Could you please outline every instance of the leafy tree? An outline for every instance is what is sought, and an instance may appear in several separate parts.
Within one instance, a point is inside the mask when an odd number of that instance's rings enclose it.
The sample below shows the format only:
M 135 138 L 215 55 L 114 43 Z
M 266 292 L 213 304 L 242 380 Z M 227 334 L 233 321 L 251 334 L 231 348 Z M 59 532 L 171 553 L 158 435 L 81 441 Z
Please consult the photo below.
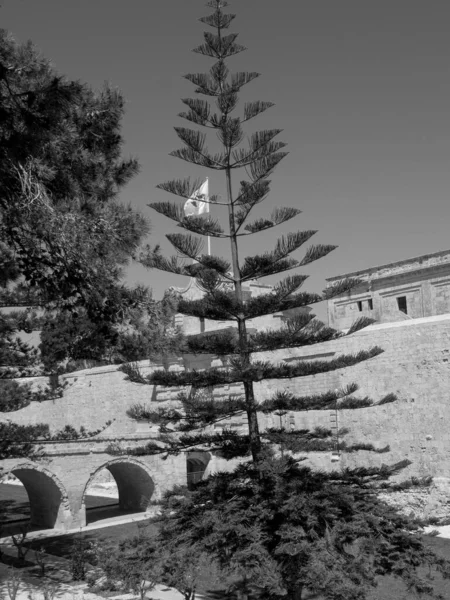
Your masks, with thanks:
M 215 558 L 229 589 L 260 598 L 284 598 L 300 600 L 305 597 L 332 600 L 363 600 L 383 575 L 395 575 L 404 581 L 406 590 L 413 596 L 418 591 L 433 596 L 433 578 L 450 577 L 449 563 L 445 559 L 437 558 L 416 532 L 418 524 L 388 508 L 376 498 L 377 486 L 401 469 L 405 463 L 381 469 L 362 468 L 327 474 L 313 472 L 290 457 L 240 465 L 233 473 L 218 473 L 183 496 L 172 495 L 165 500 L 157 543 L 172 555 L 181 548 L 197 553 L 204 552 Z
M 224 173 L 227 192 L 226 202 L 212 195 L 208 202 L 227 207 L 229 217 L 226 229 L 211 214 L 185 217 L 182 206 L 163 201 L 149 205 L 190 233 L 166 235 L 179 255 L 165 258 L 159 247 L 147 249 L 140 259 L 149 267 L 195 278 L 206 294 L 199 300 L 179 300 L 178 312 L 204 319 L 236 322 L 236 331 L 218 331 L 186 339 L 186 346 L 191 352 L 230 356 L 224 366 L 202 371 L 157 371 L 145 378 L 129 365 L 127 375 L 140 383 L 186 388 L 177 405 L 163 406 L 147 413 L 149 420 L 160 425 L 161 437 L 135 453 L 177 452 L 194 448 L 211 450 L 226 458 L 247 457 L 248 462 L 230 473 L 222 473 L 208 479 L 189 496 L 172 496 L 164 518 L 159 542 L 174 552 L 181 548 L 206 550 L 242 592 L 257 591 L 261 598 L 284 597 L 301 600 L 306 592 L 332 600 L 364 600 L 376 574 L 392 573 L 404 579 L 412 591 L 429 591 L 429 584 L 414 574 L 418 564 L 430 562 L 445 572 L 447 565 L 426 551 L 419 538 L 406 532 L 413 526 L 376 499 L 376 485 L 407 464 L 326 474 L 303 468 L 290 456 L 276 458 L 272 453 L 277 444 L 294 455 L 311 450 L 330 450 L 335 442 L 327 430 L 279 429 L 260 430 L 259 413 L 281 414 L 343 407 L 357 409 L 376 404 L 370 399 L 356 396 L 357 384 L 340 390 L 306 397 L 289 394 L 282 389 L 262 403 L 255 398 L 254 383 L 262 380 L 298 378 L 345 368 L 376 357 L 383 351 L 376 347 L 351 355 L 342 355 L 328 361 L 315 360 L 276 364 L 251 354 L 324 342 L 345 335 L 324 325 L 311 314 L 300 313 L 288 319 L 281 330 L 248 332 L 247 321 L 261 316 L 305 307 L 351 290 L 357 281 L 346 279 L 319 294 L 301 290 L 307 276 L 300 274 L 288 275 L 267 294 L 253 298 L 243 295 L 244 282 L 296 269 L 326 256 L 335 246 L 311 245 L 299 260 L 290 256 L 311 238 L 316 231 L 299 231 L 280 237 L 272 250 L 239 260 L 239 238 L 264 232 L 299 215 L 300 209 L 277 206 L 269 216 L 248 221 L 250 214 L 268 196 L 272 171 L 286 155 L 283 142 L 276 141 L 279 129 L 263 130 L 250 135 L 248 146 L 242 147 L 243 125 L 273 105 L 259 100 L 245 103 L 241 116 L 235 116 L 240 90 L 259 75 L 254 72 L 230 72 L 226 59 L 245 50 L 236 40 L 237 34 L 225 34 L 235 15 L 224 13 L 225 0 L 210 0 L 207 4 L 214 13 L 199 20 L 216 31 L 204 33 L 204 43 L 193 50 L 216 61 L 208 72 L 185 75 L 204 99 L 183 98 L 187 110 L 179 115 L 197 126 L 215 131 L 221 143 L 220 152 L 209 152 L 203 131 L 180 127 L 174 128 L 185 147 L 170 154 L 185 161 Z M 231 260 L 202 253 L 203 240 L 195 235 L 230 239 Z M 159 189 L 189 199 L 200 183 L 177 179 L 158 185 Z M 247 417 L 248 431 L 243 435 L 226 427 L 222 433 L 213 432 L 210 425 L 243 414 Z M 205 391 L 230 383 L 242 383 L 243 397 L 220 400 Z M 236 194 L 233 176 L 242 169 L 248 177 L 241 180 Z M 371 322 L 365 319 L 354 324 L 347 336 Z M 347 450 L 370 449 L 369 445 L 357 444 Z M 378 403 L 396 401 L 391 394 Z M 195 261 L 189 265 L 183 258 Z
M 217 572 L 207 553 L 199 551 L 198 547 L 191 545 L 189 547 L 185 546 L 178 548 L 174 551 L 165 552 L 160 550 L 160 561 L 163 567 L 161 578 L 165 585 L 176 589 L 182 594 L 185 600 L 194 600 L 201 581 L 205 579 L 206 574 L 210 577 L 214 577 Z
M 68 311 L 60 311 L 46 316 L 43 323 L 40 348 L 42 361 L 47 371 L 70 370 L 86 367 L 86 361 L 99 361 L 103 363 L 122 363 L 126 361 L 138 361 L 144 359 L 160 359 L 166 364 L 170 356 L 182 351 L 184 344 L 184 337 L 181 330 L 174 325 L 177 301 L 173 294 L 166 293 L 161 301 L 153 300 L 149 291 L 143 290 L 143 301 L 128 310 L 120 322 L 98 321 L 90 319 L 85 309 L 79 309 L 76 315 Z
M 42 374 L 44 369 L 39 352 L 23 341 L 20 334 L 42 328 L 45 310 L 68 326 L 78 317 L 106 333 L 130 311 L 144 301 L 148 294 L 140 289 L 127 289 L 121 281 L 124 269 L 149 229 L 146 218 L 117 200 L 125 184 L 138 172 L 137 160 L 122 158 L 121 121 L 125 104 L 120 93 L 109 86 L 97 93 L 86 85 L 59 75 L 47 60 L 38 53 L 31 43 L 20 45 L 5 31 L 0 30 L 0 306 L 22 308 L 0 314 L 0 394 L 7 397 L 6 410 L 18 409 L 33 397 L 27 387 L 16 386 L 5 379 Z M 23 434 L 29 437 L 30 431 L 25 427 Z

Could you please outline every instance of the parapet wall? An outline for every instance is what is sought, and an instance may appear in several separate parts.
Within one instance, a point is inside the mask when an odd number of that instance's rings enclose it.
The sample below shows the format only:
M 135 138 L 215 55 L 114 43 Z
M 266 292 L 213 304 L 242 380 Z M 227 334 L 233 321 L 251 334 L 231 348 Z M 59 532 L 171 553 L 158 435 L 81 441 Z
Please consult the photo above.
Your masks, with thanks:
M 353 335 L 330 342 L 302 348 L 255 355 L 255 359 L 292 360 L 296 358 L 328 360 L 341 354 L 353 353 L 377 345 L 384 349 L 384 353 L 355 367 L 318 375 L 288 380 L 267 380 L 255 385 L 255 396 L 261 400 L 269 397 L 278 389 L 287 389 L 298 395 L 311 395 L 340 387 L 351 382 L 357 382 L 360 387 L 358 395 L 368 395 L 376 400 L 391 392 L 400 396 L 398 402 L 368 409 L 339 411 L 339 425 L 352 430 L 348 440 L 370 442 L 380 447 L 390 444 L 391 452 L 382 455 L 365 452 L 342 455 L 340 465 L 389 463 L 408 458 L 414 463 L 403 474 L 402 479 L 413 475 L 450 477 L 450 314 L 440 316 L 371 326 Z M 156 400 L 175 399 L 179 390 L 170 390 L 137 384 L 125 380 L 125 375 L 114 366 L 109 366 L 72 373 L 62 377 L 69 383 L 62 398 L 41 403 L 34 403 L 19 411 L 1 415 L 1 419 L 24 424 L 48 423 L 54 432 L 69 424 L 77 428 L 83 426 L 88 430 L 100 429 L 109 419 L 114 421 L 100 436 L 112 439 L 142 434 L 142 425 L 127 417 L 126 410 L 136 403 L 148 405 Z M 296 427 L 330 426 L 330 411 L 310 411 L 294 414 Z M 328 453 L 311 459 L 314 464 L 323 468 L 336 468 Z M 261 426 L 279 426 L 279 417 L 261 415 Z M 218 395 L 240 392 L 240 386 L 223 386 Z M 33 378 L 33 385 L 46 385 L 47 378 Z M 150 371 L 151 367 L 147 360 L 139 364 L 144 373 Z

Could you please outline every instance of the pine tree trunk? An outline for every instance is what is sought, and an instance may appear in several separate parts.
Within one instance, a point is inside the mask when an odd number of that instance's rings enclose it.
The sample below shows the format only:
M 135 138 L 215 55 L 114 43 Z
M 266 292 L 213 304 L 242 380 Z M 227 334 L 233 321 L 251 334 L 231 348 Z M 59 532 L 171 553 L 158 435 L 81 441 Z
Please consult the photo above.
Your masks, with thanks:
M 302 600 L 304 586 L 302 585 L 293 590 L 288 590 L 287 597 L 286 595 L 286 600 Z
M 234 213 L 234 209 L 231 184 L 231 170 L 229 167 L 226 172 L 230 235 L 232 262 L 236 299 L 242 306 L 243 300 L 242 285 L 239 266 L 237 239 L 235 228 Z M 261 456 L 261 444 L 253 385 L 253 381 L 244 381 L 244 385 L 246 408 L 248 423 L 251 453 L 254 462 L 258 462 Z M 248 340 L 244 314 L 238 314 L 238 329 L 240 356 L 242 361 L 242 366 L 244 370 L 251 365 L 250 357 L 250 353 L 248 349 Z

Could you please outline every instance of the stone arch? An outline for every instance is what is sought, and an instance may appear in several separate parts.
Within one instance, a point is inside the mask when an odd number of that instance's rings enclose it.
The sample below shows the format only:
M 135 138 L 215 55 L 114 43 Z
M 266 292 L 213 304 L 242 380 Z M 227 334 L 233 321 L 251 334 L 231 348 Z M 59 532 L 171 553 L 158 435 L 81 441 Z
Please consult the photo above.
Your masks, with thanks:
M 58 478 L 50 471 L 42 466 L 28 463 L 23 463 L 15 466 L 8 471 L 20 480 L 24 487 L 28 495 L 30 507 L 30 525 L 46 528 L 65 528 L 67 524 L 71 519 L 71 514 L 68 496 L 64 486 Z
M 82 504 L 85 505 L 85 498 L 88 487 L 100 471 L 107 469 L 113 477 L 117 485 L 119 497 L 119 510 L 134 510 L 137 512 L 142 512 L 147 511 L 151 503 L 152 496 L 154 495 L 156 488 L 155 482 L 145 464 L 137 460 L 130 457 L 121 457 L 107 462 L 96 469 L 91 475 L 84 489 L 83 494 Z

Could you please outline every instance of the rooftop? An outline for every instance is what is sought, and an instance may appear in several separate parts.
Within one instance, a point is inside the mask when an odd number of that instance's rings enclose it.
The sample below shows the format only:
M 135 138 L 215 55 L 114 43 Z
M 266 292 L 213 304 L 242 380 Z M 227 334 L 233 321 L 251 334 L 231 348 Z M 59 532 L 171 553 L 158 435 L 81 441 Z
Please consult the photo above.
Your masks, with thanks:
M 347 273 L 334 276 L 326 279 L 327 282 L 333 282 L 348 277 L 356 277 L 367 276 L 373 274 L 381 274 L 382 271 L 394 271 L 398 270 L 405 271 L 414 270 L 418 268 L 422 269 L 442 264 L 450 264 L 450 249 L 436 252 L 385 264 L 367 268 L 362 270 Z M 407 267 L 404 269 L 401 267 Z

